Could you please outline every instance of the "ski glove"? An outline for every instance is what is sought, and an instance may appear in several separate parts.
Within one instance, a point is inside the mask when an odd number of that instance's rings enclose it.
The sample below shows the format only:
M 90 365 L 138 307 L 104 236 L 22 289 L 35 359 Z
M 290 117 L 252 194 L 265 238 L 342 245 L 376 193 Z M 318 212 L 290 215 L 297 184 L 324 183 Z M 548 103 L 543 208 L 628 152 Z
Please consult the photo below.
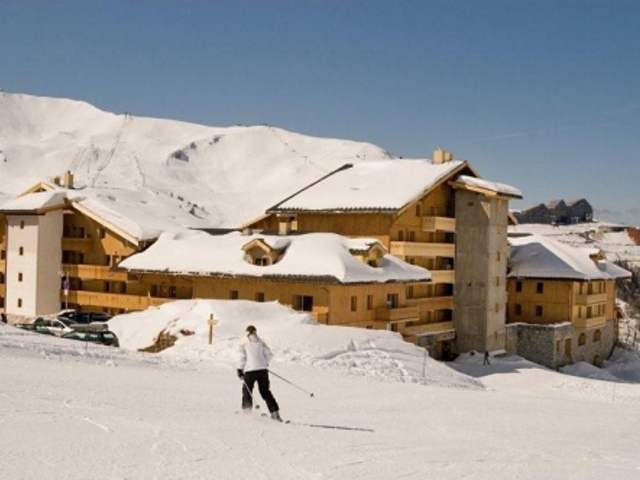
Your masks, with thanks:
M 237 374 L 238 378 L 243 379 L 244 377 L 244 373 L 242 369 L 237 369 Z

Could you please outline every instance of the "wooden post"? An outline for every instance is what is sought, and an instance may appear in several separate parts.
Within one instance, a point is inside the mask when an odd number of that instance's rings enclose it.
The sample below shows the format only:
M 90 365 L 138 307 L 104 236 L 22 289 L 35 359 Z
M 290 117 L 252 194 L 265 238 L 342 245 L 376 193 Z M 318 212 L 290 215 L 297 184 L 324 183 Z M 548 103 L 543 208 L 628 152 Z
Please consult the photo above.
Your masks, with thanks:
M 210 313 L 210 317 L 208 321 L 209 329 L 209 344 L 211 345 L 213 341 L 213 330 L 217 323 L 217 320 L 214 319 L 214 315 Z

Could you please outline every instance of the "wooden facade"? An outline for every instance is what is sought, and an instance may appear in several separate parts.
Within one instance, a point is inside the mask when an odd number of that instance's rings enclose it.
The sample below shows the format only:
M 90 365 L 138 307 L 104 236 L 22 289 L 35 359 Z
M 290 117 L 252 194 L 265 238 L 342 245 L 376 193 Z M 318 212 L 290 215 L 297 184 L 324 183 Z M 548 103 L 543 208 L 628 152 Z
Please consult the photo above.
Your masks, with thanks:
M 349 237 L 377 238 L 391 254 L 411 264 L 427 268 L 432 274 L 432 282 L 405 286 L 404 296 L 408 308 L 395 316 L 392 325 L 393 330 L 401 332 L 407 340 L 416 341 L 417 335 L 436 335 L 452 331 L 453 325 L 456 243 L 455 190 L 449 181 L 459 175 L 476 175 L 468 164 L 462 162 L 461 166 L 398 210 L 390 211 L 381 210 L 355 211 L 283 211 L 279 209 L 271 209 L 266 215 L 244 226 L 251 230 L 269 232 L 287 231 L 292 230 L 302 232 L 332 232 Z M 440 337 L 450 341 L 451 335 Z

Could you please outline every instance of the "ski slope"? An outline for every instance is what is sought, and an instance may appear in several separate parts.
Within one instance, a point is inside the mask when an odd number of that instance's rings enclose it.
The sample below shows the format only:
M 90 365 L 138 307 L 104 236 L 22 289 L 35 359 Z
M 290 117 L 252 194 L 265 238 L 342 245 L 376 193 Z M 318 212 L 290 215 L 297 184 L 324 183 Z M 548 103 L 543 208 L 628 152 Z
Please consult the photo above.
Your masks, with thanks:
M 626 364 L 634 372 L 640 371 L 638 356 L 627 352 L 595 376 L 616 381 L 593 380 L 593 367 L 575 365 L 570 375 L 545 369 L 516 357 L 492 358 L 491 366 L 482 366 L 482 355 L 467 355 L 448 365 L 424 357 L 421 350 L 401 341 L 395 333 L 319 325 L 277 304 L 225 301 L 184 301 L 113 319 L 110 323 L 119 336 L 124 348 L 114 349 L 35 334 L 0 324 L 0 436 L 4 442 L 0 478 L 100 479 L 239 478 L 266 479 L 425 479 L 496 479 L 637 478 L 640 474 L 640 385 L 613 375 L 616 365 Z M 241 387 L 234 368 L 234 348 L 247 323 L 253 323 L 276 354 L 270 369 L 311 393 L 313 397 L 274 377 L 271 382 L 283 416 L 295 422 L 360 429 L 350 430 L 281 424 L 260 417 L 258 409 L 250 417 L 239 413 Z M 149 344 L 162 329 L 177 336 L 176 346 L 157 354 L 142 354 L 134 349 Z M 212 346 L 208 344 L 207 320 L 212 313 L 219 321 Z

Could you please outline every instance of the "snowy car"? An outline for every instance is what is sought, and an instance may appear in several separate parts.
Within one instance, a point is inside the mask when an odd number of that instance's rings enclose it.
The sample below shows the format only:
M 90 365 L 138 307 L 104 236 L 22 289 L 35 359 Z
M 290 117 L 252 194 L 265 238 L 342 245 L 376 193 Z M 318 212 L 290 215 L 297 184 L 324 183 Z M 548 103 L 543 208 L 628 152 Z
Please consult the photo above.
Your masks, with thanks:
M 39 333 L 48 334 L 56 336 L 62 336 L 65 334 L 73 331 L 70 326 L 73 322 L 67 320 L 56 318 L 45 318 L 39 317 L 30 323 L 17 324 L 16 327 L 25 330 L 33 331 Z
M 73 325 L 73 331 L 66 333 L 60 337 L 64 339 L 78 340 L 86 342 L 104 345 L 108 346 L 119 347 L 119 341 L 116 335 L 108 329 L 107 323 L 92 323 L 84 325 L 78 324 Z

